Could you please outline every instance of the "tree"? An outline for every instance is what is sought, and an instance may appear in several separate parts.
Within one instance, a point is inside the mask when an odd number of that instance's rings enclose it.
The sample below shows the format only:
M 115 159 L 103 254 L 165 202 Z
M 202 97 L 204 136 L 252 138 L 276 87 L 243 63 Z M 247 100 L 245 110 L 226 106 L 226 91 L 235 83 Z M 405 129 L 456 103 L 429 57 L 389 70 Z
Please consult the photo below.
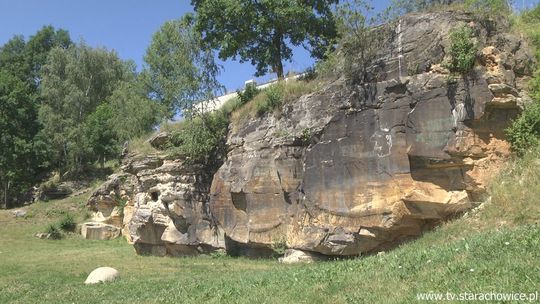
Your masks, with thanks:
M 337 45 L 337 52 L 331 55 L 332 63 L 335 68 L 339 70 L 339 75 L 345 75 L 346 79 L 354 84 L 365 83 L 372 82 L 377 58 L 379 57 L 377 53 L 392 36 L 394 29 L 385 26 L 375 27 L 375 25 L 383 23 L 386 17 L 384 13 L 378 14 L 374 14 L 373 9 L 366 0 L 350 0 L 338 6 L 336 12 L 339 37 Z
M 98 106 L 106 101 L 117 87 L 125 81 L 133 81 L 135 74 L 133 65 L 125 63 L 119 59 L 116 53 L 99 48 L 94 49 L 82 43 L 78 45 L 73 45 L 66 49 L 56 48 L 51 51 L 46 63 L 42 69 L 41 97 L 43 101 L 39 113 L 39 120 L 43 126 L 42 132 L 49 141 L 54 150 L 53 161 L 54 167 L 62 171 L 80 172 L 84 165 L 93 158 L 87 154 L 87 150 L 83 143 L 84 123 L 89 115 L 95 111 Z
M 214 60 L 214 53 L 203 45 L 200 34 L 195 31 L 193 25 L 193 19 L 190 14 L 180 20 L 169 21 L 163 24 L 158 32 L 153 35 L 151 44 L 148 48 L 144 59 L 147 65 L 144 70 L 141 77 L 145 80 L 150 95 L 162 104 L 167 110 L 166 118 L 172 118 L 180 110 L 185 115 L 191 115 L 195 103 L 212 99 L 221 88 L 216 78 L 219 72 L 219 67 Z
M 97 158 L 103 170 L 106 158 L 113 158 L 119 155 L 119 147 L 113 125 L 114 113 L 112 106 L 105 103 L 98 106 L 95 111 L 87 116 L 83 129 L 83 143 L 90 159 Z
M 45 61 L 51 49 L 60 46 L 65 46 L 71 43 L 68 32 L 61 30 L 55 30 L 49 25 L 40 30 L 26 42 L 22 36 L 15 36 L 0 48 L 0 185 L 0 195 L 4 204 L 7 208 L 13 203 L 23 199 L 22 194 L 27 193 L 32 184 L 36 182 L 48 166 L 47 147 L 42 137 L 38 135 L 41 126 L 36 119 L 40 102 L 38 92 L 41 66 Z
M 41 68 L 46 62 L 49 52 L 54 48 L 61 48 L 66 49 L 73 44 L 69 35 L 68 31 L 61 29 L 55 30 L 53 26 L 49 25 L 44 27 L 34 35 L 30 37 L 26 46 L 26 50 L 25 54 L 27 58 L 30 68 L 30 77 L 36 86 L 39 86 L 41 79 Z
M 113 110 L 113 117 L 111 123 L 111 128 L 115 130 L 115 135 L 120 143 L 142 135 L 151 131 L 156 124 L 161 118 L 164 111 L 159 105 L 148 98 L 145 93 L 139 81 L 135 82 L 122 82 L 108 99 L 108 102 Z
M 240 62 L 250 61 L 257 68 L 256 76 L 261 76 L 271 71 L 276 73 L 279 79 L 284 78 L 283 61 L 292 59 L 292 50 L 290 45 L 298 46 L 302 45 L 311 51 L 311 55 L 316 58 L 322 58 L 336 36 L 336 30 L 332 7 L 339 0 L 312 0 L 308 1 L 270 0 L 253 1 L 249 0 L 192 0 L 196 13 L 196 28 L 204 34 L 204 40 L 214 48 L 219 50 L 219 58 L 224 59 L 240 57 Z
M 38 164 L 35 162 L 33 144 L 34 137 L 37 126 L 35 120 L 35 109 L 32 101 L 28 97 L 31 90 L 26 83 L 21 80 L 16 76 L 11 74 L 7 70 L 0 69 L 0 177 L 0 181 L 2 188 L 0 191 L 3 195 L 2 200 L 7 209 L 11 202 L 16 200 L 17 196 L 30 186 Z

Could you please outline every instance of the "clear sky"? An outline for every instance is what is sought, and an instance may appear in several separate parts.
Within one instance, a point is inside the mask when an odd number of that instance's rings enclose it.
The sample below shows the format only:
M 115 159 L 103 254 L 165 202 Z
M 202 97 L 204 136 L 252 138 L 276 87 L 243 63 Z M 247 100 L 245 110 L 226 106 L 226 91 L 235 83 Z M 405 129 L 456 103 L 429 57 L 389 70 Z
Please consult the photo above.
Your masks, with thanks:
M 62 28 L 68 30 L 73 40 L 84 39 L 87 44 L 116 50 L 121 58 L 134 60 L 138 67 L 142 67 L 144 54 L 153 34 L 165 21 L 178 18 L 192 10 L 189 0 L 63 0 L 0 0 L 0 45 L 2 45 L 15 35 L 22 34 L 27 38 L 36 32 L 44 25 L 52 25 L 56 28 Z M 248 63 L 241 64 L 230 60 L 222 63 L 224 68 L 219 78 L 220 82 L 230 90 L 242 87 L 245 80 L 252 79 L 255 69 Z M 297 48 L 292 62 L 285 65 L 285 70 L 303 71 L 314 63 L 305 50 Z M 373 0 L 373 4 L 377 10 L 386 7 L 391 0 Z M 538 2 L 539 0 L 518 0 L 516 4 Z M 269 75 L 257 81 L 262 82 L 275 76 Z

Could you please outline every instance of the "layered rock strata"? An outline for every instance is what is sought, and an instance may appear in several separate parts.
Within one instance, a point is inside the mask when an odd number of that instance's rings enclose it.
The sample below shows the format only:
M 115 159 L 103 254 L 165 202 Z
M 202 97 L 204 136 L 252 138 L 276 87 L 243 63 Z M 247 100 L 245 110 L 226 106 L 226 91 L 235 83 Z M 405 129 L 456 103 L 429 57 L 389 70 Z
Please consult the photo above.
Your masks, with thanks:
M 279 111 L 233 124 L 227 138 L 228 153 L 217 173 L 202 165 L 187 165 L 183 160 L 152 156 L 128 158 L 120 174 L 114 175 L 88 202 L 99 220 L 123 227 L 123 232 L 134 244 L 137 252 L 164 255 L 194 254 L 224 247 L 229 253 L 253 256 L 270 255 L 277 246 L 332 256 L 352 256 L 367 252 L 384 250 L 408 239 L 414 238 L 448 218 L 468 210 L 477 202 L 485 199 L 487 182 L 511 152 L 503 131 L 528 100 L 524 86 L 530 78 L 534 62 L 525 43 L 519 37 L 506 33 L 504 26 L 488 20 L 479 23 L 469 14 L 451 12 L 409 15 L 390 26 L 379 27 L 382 43 L 375 60 L 357 71 L 360 75 L 335 81 L 318 91 L 285 104 Z M 478 52 L 474 70 L 464 75 L 452 74 L 444 66 L 449 61 L 450 31 L 462 26 L 471 27 Z
M 509 121 L 517 115 L 520 105 L 528 100 L 523 88 L 531 72 L 532 60 L 519 38 L 474 21 L 469 14 L 437 13 L 407 16 L 401 20 L 369 70 L 372 82 L 355 84 L 337 81 L 323 90 L 303 97 L 284 106 L 279 115 L 271 114 L 233 127 L 228 140 L 230 149 L 224 164 L 215 175 L 211 191 L 210 210 L 225 233 L 230 247 L 248 254 L 264 254 L 278 241 L 286 240 L 287 247 L 331 255 L 353 255 L 386 248 L 415 237 L 444 220 L 471 208 L 474 202 L 482 200 L 486 193 L 486 182 L 510 152 L 504 133 Z M 479 52 L 474 70 L 465 75 L 453 75 L 443 67 L 450 46 L 449 31 L 462 26 L 472 27 Z
M 158 155 L 130 155 L 124 162 L 121 173 L 113 175 L 93 194 L 88 203 L 88 207 L 94 211 L 93 221 L 98 221 L 122 227 L 122 233 L 132 243 L 139 254 L 168 255 L 176 256 L 183 255 L 193 255 L 224 247 L 222 231 L 214 225 L 207 206 L 211 176 L 211 170 L 202 165 L 192 164 Z

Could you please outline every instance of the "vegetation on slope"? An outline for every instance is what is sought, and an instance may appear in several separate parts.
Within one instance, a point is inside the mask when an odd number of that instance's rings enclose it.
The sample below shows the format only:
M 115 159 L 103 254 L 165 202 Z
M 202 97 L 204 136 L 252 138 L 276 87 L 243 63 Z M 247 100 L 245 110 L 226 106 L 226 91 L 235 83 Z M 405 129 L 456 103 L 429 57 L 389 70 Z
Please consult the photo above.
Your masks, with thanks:
M 78 220 L 84 218 L 84 196 L 29 206 L 27 218 L 13 218 L 9 211 L 0 211 L 0 284 L 3 288 L 0 297 L 1 303 L 85 303 L 96 302 L 111 303 L 126 302 L 151 303 L 288 303 L 414 303 L 419 293 L 438 292 L 484 292 L 536 292 L 540 278 L 540 256 L 539 195 L 533 193 L 529 196 L 531 189 L 539 189 L 540 177 L 528 159 L 514 163 L 492 186 L 493 200 L 477 212 L 471 212 L 463 218 L 447 223 L 419 239 L 384 254 L 305 265 L 283 265 L 274 260 L 252 260 L 241 258 L 203 256 L 180 258 L 168 258 L 134 255 L 133 248 L 122 239 L 107 241 L 83 240 L 80 236 L 68 233 L 62 240 L 42 240 L 35 238 L 33 234 L 62 219 L 66 210 L 72 210 Z M 113 266 L 121 272 L 121 279 L 113 283 L 85 286 L 83 282 L 91 271 L 100 266 Z M 535 161 L 540 151 L 530 157 L 530 161 Z M 527 182 L 518 183 L 523 175 Z
M 523 156 L 526 152 L 539 145 L 540 141 L 540 70 L 538 64 L 532 80 L 529 82 L 529 94 L 534 101 L 530 104 L 526 104 L 523 113 L 511 125 L 507 130 L 507 135 L 509 140 L 512 145 L 512 149 L 516 152 L 518 156 Z M 514 18 L 513 23 L 515 30 L 525 34 L 534 50 L 537 61 L 540 61 L 540 5 L 537 5 L 536 7 Z

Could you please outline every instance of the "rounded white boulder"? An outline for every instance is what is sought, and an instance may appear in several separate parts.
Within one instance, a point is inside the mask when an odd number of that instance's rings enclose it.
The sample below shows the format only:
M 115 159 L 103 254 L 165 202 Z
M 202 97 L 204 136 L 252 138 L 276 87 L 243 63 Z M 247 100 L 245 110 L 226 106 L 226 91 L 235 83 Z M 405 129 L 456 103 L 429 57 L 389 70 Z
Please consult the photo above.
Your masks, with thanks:
M 94 284 L 98 283 L 103 282 L 113 281 L 119 277 L 119 273 L 116 269 L 109 267 L 99 267 L 91 272 L 87 278 L 85 282 L 85 284 Z

